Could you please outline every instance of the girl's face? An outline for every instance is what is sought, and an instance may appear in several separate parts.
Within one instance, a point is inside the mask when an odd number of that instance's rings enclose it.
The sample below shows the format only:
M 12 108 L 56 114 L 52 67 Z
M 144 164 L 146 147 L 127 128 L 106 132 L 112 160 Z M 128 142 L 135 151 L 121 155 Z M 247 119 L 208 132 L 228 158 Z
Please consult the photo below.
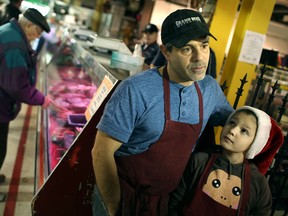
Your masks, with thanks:
M 226 152 L 237 153 L 241 153 L 245 154 L 245 153 L 249 148 L 253 141 L 255 137 L 257 129 L 257 122 L 256 118 L 252 114 L 248 114 L 240 111 L 235 114 L 228 120 L 223 128 L 220 138 L 220 142 L 221 146 L 225 149 Z

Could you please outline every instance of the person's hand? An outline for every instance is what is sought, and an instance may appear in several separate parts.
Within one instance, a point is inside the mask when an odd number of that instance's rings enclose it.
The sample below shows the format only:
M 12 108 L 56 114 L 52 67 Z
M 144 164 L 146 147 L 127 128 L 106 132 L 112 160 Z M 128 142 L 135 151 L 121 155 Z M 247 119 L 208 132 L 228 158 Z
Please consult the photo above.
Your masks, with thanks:
M 45 96 L 45 99 L 43 105 L 42 103 L 42 108 L 44 108 L 44 109 L 48 107 L 50 105 L 51 101 L 51 99 L 47 96 Z

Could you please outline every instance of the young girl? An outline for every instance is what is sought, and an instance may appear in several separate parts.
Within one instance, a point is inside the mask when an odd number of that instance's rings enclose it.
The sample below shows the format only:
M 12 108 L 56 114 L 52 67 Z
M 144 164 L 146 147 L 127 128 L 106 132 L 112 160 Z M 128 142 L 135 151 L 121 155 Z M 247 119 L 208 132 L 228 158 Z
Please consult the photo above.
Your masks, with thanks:
M 266 113 L 258 109 L 249 106 L 245 106 L 233 112 L 223 128 L 220 139 L 221 153 L 198 153 L 192 154 L 180 183 L 176 190 L 171 194 L 169 204 L 169 215 L 195 215 L 199 216 L 216 215 L 226 216 L 239 215 L 257 215 L 261 216 L 270 215 L 270 211 L 272 203 L 271 194 L 268 183 L 264 175 L 269 167 L 276 153 L 283 142 L 283 136 L 281 130 L 277 125 L 275 121 L 269 117 Z

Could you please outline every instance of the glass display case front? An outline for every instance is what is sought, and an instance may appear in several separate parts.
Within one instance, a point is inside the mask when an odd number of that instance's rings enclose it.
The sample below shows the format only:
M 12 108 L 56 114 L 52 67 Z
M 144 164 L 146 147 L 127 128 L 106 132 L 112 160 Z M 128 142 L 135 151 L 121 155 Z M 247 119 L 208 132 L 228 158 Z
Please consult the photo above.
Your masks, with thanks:
M 53 56 L 44 70 L 46 74 L 46 93 L 53 99 L 53 104 L 42 113 L 43 137 L 43 144 L 41 149 L 41 138 L 38 142 L 39 156 L 44 155 L 44 160 L 39 159 L 39 168 L 36 166 L 36 193 L 32 201 L 32 210 L 33 216 L 45 214 L 46 215 L 92 215 L 91 210 L 91 203 L 93 188 L 95 182 L 95 178 L 92 165 L 91 152 L 96 134 L 96 126 L 102 115 L 106 103 L 111 96 L 119 81 L 127 77 L 129 73 L 122 70 L 113 69 L 108 66 L 104 66 L 97 61 L 97 55 L 93 55 L 72 39 L 62 42 L 60 47 L 52 47 L 46 46 L 45 55 L 52 55 Z M 40 182 L 38 178 L 44 170 L 45 181 Z M 88 112 L 91 117 L 86 117 Z M 45 161 L 48 163 L 40 163 Z
M 53 170 L 72 143 L 85 124 L 86 120 L 84 113 L 97 89 L 97 88 L 90 77 L 87 72 L 88 69 L 85 64 L 81 63 L 74 53 L 73 46 L 71 43 L 65 43 L 53 57 L 46 70 L 47 76 L 46 83 L 47 89 L 47 93 L 52 100 L 52 106 L 47 110 L 48 120 L 47 124 L 48 128 L 48 134 L 47 139 L 49 155 L 49 165 L 50 171 Z
M 45 139 L 45 143 L 47 162 L 48 171 L 46 173 L 46 178 L 58 163 L 86 124 L 85 112 L 88 108 L 91 101 L 103 81 L 108 79 L 112 86 L 118 81 L 123 73 L 114 69 L 104 66 L 97 61 L 97 56 L 95 56 L 85 49 L 75 40 L 67 37 L 59 46 L 55 45 L 47 46 L 45 56 L 52 56 L 49 61 L 45 70 L 45 87 L 46 93 L 52 100 L 52 104 L 44 111 Z M 94 114 L 90 110 L 90 115 Z M 125 73 L 127 77 L 130 74 Z

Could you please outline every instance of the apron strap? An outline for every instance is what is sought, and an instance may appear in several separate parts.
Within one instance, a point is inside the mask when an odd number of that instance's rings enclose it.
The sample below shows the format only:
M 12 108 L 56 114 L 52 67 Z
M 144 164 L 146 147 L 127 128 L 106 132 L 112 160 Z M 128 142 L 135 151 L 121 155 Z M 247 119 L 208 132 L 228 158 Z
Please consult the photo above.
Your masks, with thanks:
M 167 66 L 165 66 L 163 72 L 163 77 L 164 93 L 164 109 L 166 120 L 167 122 L 167 120 L 171 120 L 170 113 L 170 91 L 169 76 L 167 70 Z
M 244 177 L 243 177 L 242 178 L 242 183 L 244 178 L 244 184 L 242 188 L 242 197 L 240 201 L 240 205 L 238 209 L 238 214 L 236 215 L 245 215 L 246 207 L 249 199 L 250 189 L 250 184 L 251 172 L 251 168 L 247 160 L 245 158 L 243 166 L 244 171 Z
M 203 109 L 204 111 L 203 106 L 203 99 L 201 91 L 197 82 L 194 82 L 197 92 L 199 100 L 199 123 L 201 123 L 201 127 L 202 129 L 203 117 Z
M 209 174 L 209 171 L 217 158 L 220 155 L 217 153 L 213 153 L 207 163 L 203 172 L 203 175 L 202 173 L 200 180 L 199 178 L 199 182 L 197 188 L 202 188 L 204 184 L 204 178 L 206 183 L 207 178 Z

